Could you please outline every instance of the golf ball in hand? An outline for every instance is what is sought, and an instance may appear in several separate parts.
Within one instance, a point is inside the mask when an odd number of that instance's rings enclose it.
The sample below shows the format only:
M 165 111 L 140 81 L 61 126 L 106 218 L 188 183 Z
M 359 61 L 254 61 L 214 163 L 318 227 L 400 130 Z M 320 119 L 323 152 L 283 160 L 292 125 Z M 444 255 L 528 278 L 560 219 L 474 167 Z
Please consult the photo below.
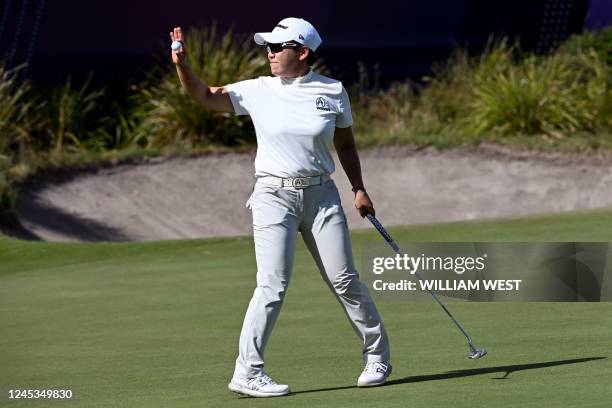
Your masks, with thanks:
M 177 51 L 182 48 L 182 43 L 178 41 L 173 41 L 171 45 L 171 49 L 174 51 Z

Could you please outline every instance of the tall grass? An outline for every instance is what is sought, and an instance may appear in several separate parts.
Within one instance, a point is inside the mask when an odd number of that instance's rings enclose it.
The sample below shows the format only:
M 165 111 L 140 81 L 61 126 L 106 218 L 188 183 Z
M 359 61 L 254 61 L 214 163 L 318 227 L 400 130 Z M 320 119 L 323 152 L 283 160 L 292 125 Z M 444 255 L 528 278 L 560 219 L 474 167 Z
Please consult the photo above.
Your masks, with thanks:
M 589 31 L 579 34 L 571 36 L 565 43 L 561 44 L 559 51 L 563 53 L 580 54 L 592 49 L 605 61 L 608 66 L 612 66 L 612 25 L 595 31 Z
M 18 82 L 18 73 L 26 67 L 22 65 L 12 69 L 7 69 L 4 61 L 0 61 L 0 154 L 7 158 L 24 154 L 30 148 L 31 142 L 30 134 L 41 128 L 40 119 L 36 114 L 40 106 L 40 99 L 33 94 L 30 82 L 26 80 Z
M 4 61 L 0 61 L 0 215 L 12 207 L 14 198 L 9 172 L 17 159 L 24 155 L 30 144 L 29 133 L 37 125 L 31 115 L 34 110 L 36 102 L 35 98 L 30 98 L 31 87 L 29 81 L 17 82 L 19 72 L 25 66 L 19 66 L 13 69 L 7 69 Z
M 412 143 L 418 145 L 452 145 L 490 140 L 501 141 L 518 136 L 545 139 L 587 138 L 596 134 L 612 134 L 612 69 L 600 47 L 595 47 L 597 36 L 589 33 L 589 41 L 570 40 L 575 45 L 564 47 L 549 55 L 538 55 L 522 52 L 517 45 L 510 45 L 504 40 L 490 43 L 481 54 L 472 57 L 464 50 L 457 50 L 446 63 L 434 69 L 434 74 L 424 79 L 426 86 L 418 86 L 408 81 L 393 84 L 387 91 L 377 92 L 365 99 L 358 93 L 356 110 L 358 133 L 365 135 L 362 146 L 391 143 Z M 612 140 L 606 143 L 612 147 Z
M 92 91 L 88 89 L 92 78 L 91 74 L 79 88 L 74 89 L 69 76 L 62 86 L 52 90 L 47 99 L 42 112 L 45 134 L 41 136 L 40 143 L 56 152 L 66 150 L 82 150 L 88 148 L 94 149 L 99 146 L 97 135 L 108 117 L 98 117 L 97 113 L 101 110 L 100 99 L 104 94 L 104 89 Z
M 458 118 L 459 124 L 464 126 L 467 133 L 478 134 L 489 132 L 505 135 L 518 133 L 531 135 L 540 134 L 556 135 L 582 131 L 594 132 L 600 127 L 605 127 L 607 118 L 601 114 L 606 108 L 605 98 L 610 95 L 606 64 L 592 48 L 581 54 L 575 54 L 560 52 L 547 56 L 528 55 L 516 62 L 513 57 L 513 48 L 502 44 L 483 56 L 473 67 L 467 66 L 465 79 L 469 86 L 462 103 L 465 108 Z

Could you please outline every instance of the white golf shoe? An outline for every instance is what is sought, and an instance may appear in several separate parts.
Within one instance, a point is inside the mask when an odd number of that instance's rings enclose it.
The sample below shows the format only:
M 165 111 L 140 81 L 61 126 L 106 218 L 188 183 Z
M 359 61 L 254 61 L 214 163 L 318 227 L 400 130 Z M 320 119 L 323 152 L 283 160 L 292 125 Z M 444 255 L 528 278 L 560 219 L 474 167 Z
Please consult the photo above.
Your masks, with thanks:
M 229 390 L 238 393 L 255 397 L 273 397 L 286 395 L 290 393 L 290 389 L 288 385 L 278 384 L 266 374 L 262 373 L 256 377 L 247 379 L 233 378 L 232 379 L 228 386 Z
M 358 387 L 368 387 L 377 386 L 381 385 L 385 383 L 387 377 L 391 374 L 392 370 L 391 363 L 387 361 L 385 362 L 371 362 L 367 363 L 363 371 L 358 379 Z

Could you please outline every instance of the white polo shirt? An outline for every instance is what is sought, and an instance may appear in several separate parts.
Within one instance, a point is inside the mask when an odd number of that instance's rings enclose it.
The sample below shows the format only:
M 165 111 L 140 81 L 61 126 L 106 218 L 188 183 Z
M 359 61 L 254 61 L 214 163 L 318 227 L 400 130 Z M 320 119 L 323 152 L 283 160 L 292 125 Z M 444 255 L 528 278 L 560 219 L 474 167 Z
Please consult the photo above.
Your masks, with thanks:
M 296 78 L 286 78 L 267 76 L 226 85 L 232 104 L 237 115 L 250 115 L 255 127 L 258 147 L 255 162 L 255 175 L 284 177 L 313 176 L 323 174 L 331 174 L 335 168 L 331 152 L 335 128 L 344 128 L 352 125 L 352 116 L 348 95 L 341 82 L 316 73 L 311 70 L 307 75 Z

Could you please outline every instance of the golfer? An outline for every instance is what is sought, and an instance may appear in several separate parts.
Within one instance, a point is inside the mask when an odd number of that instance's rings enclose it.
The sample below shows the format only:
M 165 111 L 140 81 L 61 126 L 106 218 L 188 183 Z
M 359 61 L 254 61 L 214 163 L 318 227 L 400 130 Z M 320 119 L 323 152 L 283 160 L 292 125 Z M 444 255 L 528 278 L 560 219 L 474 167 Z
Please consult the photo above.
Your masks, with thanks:
M 382 385 L 391 372 L 390 355 L 387 335 L 381 319 L 365 285 L 361 283 L 354 264 L 347 222 L 336 187 L 329 175 L 335 170 L 331 149 L 332 143 L 355 194 L 354 205 L 362 217 L 375 211 L 363 184 L 359 159 L 352 131 L 352 116 L 348 95 L 341 82 L 318 74 L 310 69 L 322 40 L 313 26 L 301 18 L 285 18 L 270 32 L 255 34 L 254 39 L 257 44 L 266 46 L 272 75 L 247 80 L 219 87 L 208 86 L 192 72 L 187 63 L 184 39 L 180 26 L 170 32 L 171 39 L 182 43 L 182 47 L 173 46 L 172 58 L 184 90 L 207 109 L 251 116 L 256 131 L 257 147 L 254 190 L 246 205 L 252 210 L 254 242 L 257 266 L 256 287 L 246 313 L 239 340 L 239 351 L 229 389 L 234 392 L 259 397 L 280 396 L 290 393 L 289 386 L 277 383 L 264 372 L 264 350 L 280 311 L 291 276 L 298 231 L 312 255 L 323 278 L 338 300 L 362 343 L 365 367 L 357 382 L 360 387 Z M 322 343 L 329 341 L 323 337 L 318 340 Z

